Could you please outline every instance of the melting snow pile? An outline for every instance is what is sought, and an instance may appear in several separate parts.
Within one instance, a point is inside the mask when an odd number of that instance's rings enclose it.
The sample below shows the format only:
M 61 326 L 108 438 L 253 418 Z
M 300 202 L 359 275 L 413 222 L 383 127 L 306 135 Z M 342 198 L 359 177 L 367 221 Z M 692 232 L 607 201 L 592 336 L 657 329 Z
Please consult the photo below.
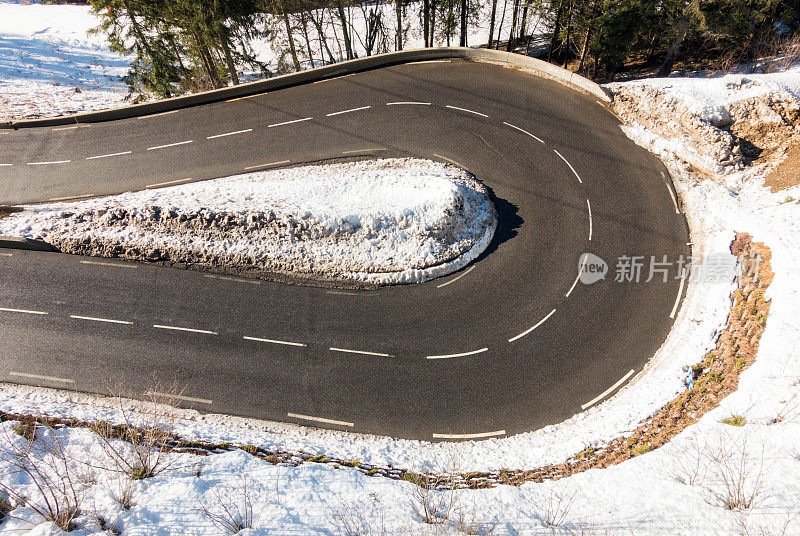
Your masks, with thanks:
M 800 65 L 786 72 L 769 74 L 729 75 L 713 78 L 664 78 L 640 80 L 608 85 L 614 94 L 614 110 L 628 123 L 658 133 L 669 142 L 664 148 L 681 157 L 695 167 L 710 174 L 726 174 L 741 170 L 755 160 L 765 160 L 769 157 L 781 158 L 791 139 L 800 133 Z
M 449 165 L 418 159 L 391 159 L 376 161 L 347 163 L 258 172 L 220 179 L 77 202 L 27 206 L 24 211 L 0 221 L 0 234 L 41 239 L 68 253 L 193 264 L 217 270 L 265 276 L 280 274 L 320 280 L 358 281 L 381 284 L 421 282 L 457 270 L 476 258 L 490 243 L 496 224 L 495 212 L 484 187 L 468 173 Z

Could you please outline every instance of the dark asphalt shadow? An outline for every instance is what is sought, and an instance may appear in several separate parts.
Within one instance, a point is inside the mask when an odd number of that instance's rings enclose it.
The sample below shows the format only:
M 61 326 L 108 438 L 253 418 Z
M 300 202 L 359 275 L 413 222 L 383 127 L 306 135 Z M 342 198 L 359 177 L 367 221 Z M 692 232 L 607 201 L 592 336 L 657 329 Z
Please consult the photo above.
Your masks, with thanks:
M 501 244 L 513 238 L 517 235 L 517 231 L 525 221 L 518 214 L 518 207 L 512 203 L 495 195 L 492 189 L 484 185 L 491 201 L 495 208 L 497 216 L 497 227 L 494 235 L 489 245 L 474 262 L 478 262 L 486 257 L 496 251 Z

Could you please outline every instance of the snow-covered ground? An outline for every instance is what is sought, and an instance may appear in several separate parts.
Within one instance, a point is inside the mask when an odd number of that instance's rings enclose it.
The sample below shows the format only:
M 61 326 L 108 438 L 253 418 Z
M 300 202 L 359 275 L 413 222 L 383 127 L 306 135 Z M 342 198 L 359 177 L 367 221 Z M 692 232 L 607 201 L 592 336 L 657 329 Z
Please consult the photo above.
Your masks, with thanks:
M 242 273 L 277 273 L 310 280 L 362 281 L 379 284 L 414 283 L 428 280 L 460 269 L 484 251 L 494 235 L 496 220 L 494 209 L 484 187 L 468 173 L 449 164 L 406 158 L 320 165 L 256 172 L 225 178 L 82 201 L 29 206 L 0 221 L 0 234 L 45 240 L 65 252 L 97 256 L 109 256 L 140 260 L 165 260 Z
M 624 129 L 633 139 L 657 152 L 670 168 L 690 223 L 695 254 L 729 260 L 724 268 L 733 278 L 734 264 L 728 249 L 735 231 L 747 232 L 771 249 L 775 277 L 767 293 L 773 302 L 756 361 L 741 376 L 738 390 L 665 446 L 608 469 L 594 469 L 559 481 L 421 495 L 412 483 L 367 476 L 345 467 L 313 463 L 294 467 L 275 466 L 239 451 L 199 458 L 177 454 L 173 470 L 132 484 L 132 506 L 125 510 L 113 498 L 127 482 L 109 462 L 97 463 L 107 455 L 89 430 L 60 430 L 76 469 L 108 465 L 112 470 L 92 468 L 93 478 L 79 478 L 84 515 L 79 519 L 83 532 L 100 532 L 90 517 L 94 511 L 126 534 L 202 534 L 219 532 L 198 504 L 219 512 L 222 505 L 245 505 L 242 491 L 246 483 L 255 510 L 253 527 L 242 534 L 445 534 L 467 529 L 471 520 L 496 534 L 644 534 L 648 535 L 799 534 L 800 495 L 795 484 L 800 478 L 800 334 L 796 326 L 800 313 L 800 213 L 798 185 L 772 194 L 762 182 L 782 152 L 747 162 L 716 160 L 723 172 L 710 174 L 687 165 L 702 143 L 728 144 L 724 135 L 715 142 L 668 139 L 690 106 L 697 124 L 738 106 L 734 93 L 720 96 L 714 80 L 705 91 L 702 79 L 670 79 L 670 97 L 679 103 L 671 117 L 661 112 L 661 124 L 628 124 Z M 257 445 L 270 450 L 302 451 L 425 472 L 471 471 L 532 467 L 561 460 L 626 433 L 685 387 L 686 367 L 701 360 L 715 342 L 714 333 L 725 323 L 732 283 L 693 280 L 671 335 L 643 374 L 609 400 L 558 425 L 505 439 L 438 445 L 308 429 L 296 426 L 180 411 L 173 429 L 186 438 Z M 123 413 L 112 400 L 8 385 L 0 389 L 0 410 L 121 421 Z M 37 524 L 29 534 L 58 533 L 33 513 L 30 507 L 17 507 L 0 529 L 24 531 Z M 0 482 L 35 498 L 30 479 L 11 475 L 7 456 L 0 458 Z M 424 523 L 421 505 L 440 501 L 447 505 L 434 508 L 446 521 L 441 525 Z M 724 504 L 729 492 L 755 498 L 749 508 L 729 509 Z M 626 95 L 652 96 L 648 87 L 666 82 L 627 83 Z M 720 422 L 734 414 L 747 420 L 741 428 Z M 22 445 L 19 435 L 0 436 L 0 443 Z M 755 107 L 777 102 L 764 94 Z M 619 112 L 634 122 L 636 114 L 627 107 Z M 748 140 L 756 146 L 764 140 L 754 137 Z M 782 128 L 793 129 L 796 123 L 787 122 Z M 747 75 L 758 84 L 760 75 Z M 782 133 L 784 144 L 794 143 Z
M 88 35 L 87 31 L 99 24 L 87 6 L 25 4 L 0 0 L 0 120 L 57 115 L 95 110 L 123 105 L 128 90 L 121 79 L 128 71 L 130 61 L 109 50 L 104 35 Z

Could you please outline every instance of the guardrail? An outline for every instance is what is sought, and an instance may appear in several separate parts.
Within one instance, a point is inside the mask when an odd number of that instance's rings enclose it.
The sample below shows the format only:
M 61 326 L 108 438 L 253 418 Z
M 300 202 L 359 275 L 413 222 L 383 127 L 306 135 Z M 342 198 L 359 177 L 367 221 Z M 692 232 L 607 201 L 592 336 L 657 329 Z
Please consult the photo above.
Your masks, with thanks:
M 418 61 L 454 58 L 480 62 L 497 63 L 523 69 L 543 78 L 550 79 L 569 87 L 590 94 L 603 101 L 610 102 L 610 97 L 599 85 L 575 73 L 544 61 L 513 53 L 491 49 L 444 47 L 399 51 L 346 61 L 321 67 L 219 89 L 112 109 L 48 118 L 23 120 L 0 123 L 0 129 L 11 129 L 99 122 L 147 115 L 276 90 L 351 73 L 393 65 Z

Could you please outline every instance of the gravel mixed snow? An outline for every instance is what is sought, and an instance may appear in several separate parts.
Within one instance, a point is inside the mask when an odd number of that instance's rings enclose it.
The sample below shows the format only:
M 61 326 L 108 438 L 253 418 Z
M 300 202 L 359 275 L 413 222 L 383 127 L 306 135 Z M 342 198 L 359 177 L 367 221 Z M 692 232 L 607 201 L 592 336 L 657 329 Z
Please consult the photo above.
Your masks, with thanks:
M 190 264 L 222 271 L 259 275 L 280 274 L 305 280 L 354 281 L 382 284 L 422 282 L 458 270 L 476 258 L 490 244 L 496 225 L 495 211 L 484 186 L 467 172 L 448 164 L 418 159 L 384 159 L 273 170 L 76 202 L 25 206 L 25 210 L 0 220 L 0 234 L 44 240 L 69 253 Z

